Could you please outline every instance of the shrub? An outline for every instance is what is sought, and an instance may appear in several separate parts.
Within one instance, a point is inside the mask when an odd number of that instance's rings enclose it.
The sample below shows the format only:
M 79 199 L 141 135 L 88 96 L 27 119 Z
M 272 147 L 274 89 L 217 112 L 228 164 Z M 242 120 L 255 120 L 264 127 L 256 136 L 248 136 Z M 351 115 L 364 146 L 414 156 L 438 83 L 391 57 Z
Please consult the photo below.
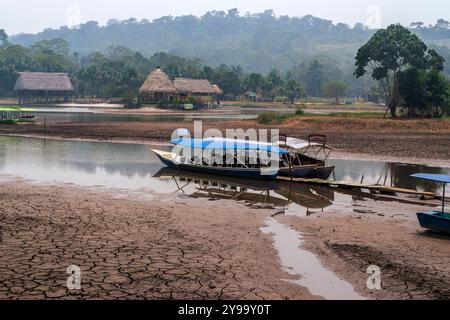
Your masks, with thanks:
M 305 111 L 301 108 L 303 107 L 297 106 L 295 109 L 295 115 L 304 115 L 305 113 Z
M 278 124 L 291 117 L 293 115 L 287 114 L 279 114 L 275 112 L 264 112 L 258 116 L 257 121 L 258 123 L 267 125 L 270 124 Z

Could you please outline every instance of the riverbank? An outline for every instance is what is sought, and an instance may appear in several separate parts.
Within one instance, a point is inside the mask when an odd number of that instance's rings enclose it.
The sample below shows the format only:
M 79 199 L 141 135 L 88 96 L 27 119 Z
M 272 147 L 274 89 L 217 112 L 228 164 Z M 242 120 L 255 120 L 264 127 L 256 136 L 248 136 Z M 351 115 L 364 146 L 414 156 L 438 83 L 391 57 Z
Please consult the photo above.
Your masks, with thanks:
M 246 129 L 264 129 L 277 128 L 280 132 L 291 136 L 305 139 L 310 133 L 324 134 L 328 137 L 327 144 L 336 149 L 336 154 L 340 157 L 345 157 L 350 154 L 354 154 L 361 158 L 378 159 L 443 166 L 450 166 L 450 119 L 434 120 L 401 120 L 322 116 L 308 116 L 290 119 L 285 123 L 274 125 L 262 125 L 250 120 L 209 121 L 203 121 L 203 129 L 216 128 L 221 130 L 241 128 Z M 49 124 L 44 128 L 42 124 L 16 126 L 0 125 L 0 134 L 59 138 L 68 139 L 80 139 L 106 141 L 119 141 L 145 143 L 167 143 L 173 131 L 177 128 L 186 128 L 193 129 L 193 122 L 169 121 L 135 122 L 72 123 Z
M 298 280 L 288 265 L 283 265 L 277 250 L 271 235 L 264 232 L 269 215 L 287 227 L 299 231 L 303 240 L 302 247 L 314 253 L 324 266 L 352 285 L 364 297 L 371 299 L 450 299 L 450 279 L 448 272 L 450 265 L 449 238 L 426 232 L 419 228 L 414 213 L 425 208 L 398 203 L 392 212 L 392 203 L 354 200 L 354 208 L 336 208 L 304 217 L 290 214 L 281 214 L 271 209 L 256 209 L 231 200 L 210 201 L 185 197 L 147 199 L 129 191 L 99 188 L 83 188 L 72 185 L 56 184 L 36 184 L 9 177 L 2 177 L 2 206 L 0 210 L 0 260 L 4 262 L 0 267 L 0 299 L 269 299 L 321 299 L 312 295 L 308 289 L 292 282 Z M 70 292 L 66 287 L 68 265 L 79 265 L 82 272 L 82 290 Z M 366 268 L 371 265 L 380 266 L 382 274 L 382 290 L 369 290 L 366 285 L 367 277 Z M 318 277 L 314 286 L 325 286 Z
M 36 185 L 17 180 L 2 183 L 2 191 L 0 255 L 0 299 L 309 299 L 314 298 L 306 289 L 282 280 L 292 278 L 280 269 L 270 237 L 259 231 L 268 212 L 250 209 L 232 202 L 190 201 L 184 198 L 174 201 L 144 200 L 122 191 L 119 196 L 117 192 L 63 185 Z M 67 275 L 65 270 L 71 265 L 79 265 L 82 273 L 82 290 L 69 291 L 66 286 Z

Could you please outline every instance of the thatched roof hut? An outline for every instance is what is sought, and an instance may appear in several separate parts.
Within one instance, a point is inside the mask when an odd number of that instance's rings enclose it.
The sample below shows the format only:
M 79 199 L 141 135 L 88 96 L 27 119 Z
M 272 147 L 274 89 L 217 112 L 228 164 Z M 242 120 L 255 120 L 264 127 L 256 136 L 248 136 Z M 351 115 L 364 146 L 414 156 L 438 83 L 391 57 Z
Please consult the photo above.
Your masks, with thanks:
M 140 95 L 164 94 L 171 94 L 176 92 L 176 89 L 173 83 L 167 75 L 167 74 L 163 72 L 159 67 L 152 72 L 150 74 L 144 83 L 141 87 L 139 91 Z
M 212 85 L 216 94 L 221 95 L 224 93 L 222 89 L 217 85 Z
M 57 92 L 73 92 L 74 90 L 73 86 L 67 73 L 51 73 L 29 72 L 20 72 L 17 80 L 15 86 L 14 91 L 34 91 Z
M 67 73 L 53 73 L 31 72 L 20 72 L 14 88 L 14 91 L 18 93 L 19 99 L 19 104 L 25 103 L 27 104 L 40 103 L 42 102 L 47 103 L 58 102 L 62 101 L 67 102 L 74 93 L 74 88 Z
M 207 95 L 212 94 L 217 94 L 212 84 L 208 80 L 204 79 L 197 79 L 179 78 L 175 78 L 174 83 L 175 87 L 178 93 L 189 94 L 203 94 Z

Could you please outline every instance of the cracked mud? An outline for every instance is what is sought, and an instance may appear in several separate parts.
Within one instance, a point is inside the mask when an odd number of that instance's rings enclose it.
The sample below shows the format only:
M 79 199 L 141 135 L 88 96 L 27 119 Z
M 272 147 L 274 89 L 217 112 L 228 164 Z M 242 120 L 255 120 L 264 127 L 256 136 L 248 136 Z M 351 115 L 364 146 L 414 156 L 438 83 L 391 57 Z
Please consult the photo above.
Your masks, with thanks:
M 115 197 L 107 192 L 64 186 L 38 186 L 16 181 L 4 183 L 1 188 L 0 227 L 0 299 L 270 299 L 291 299 L 312 298 L 306 289 L 280 280 L 289 278 L 280 268 L 270 238 L 258 232 L 266 213 L 259 210 L 252 210 L 234 203 L 203 201 L 187 206 L 170 202 L 146 201 Z M 81 269 L 82 290 L 69 291 L 66 285 L 67 277 L 66 270 L 69 265 L 78 265 Z

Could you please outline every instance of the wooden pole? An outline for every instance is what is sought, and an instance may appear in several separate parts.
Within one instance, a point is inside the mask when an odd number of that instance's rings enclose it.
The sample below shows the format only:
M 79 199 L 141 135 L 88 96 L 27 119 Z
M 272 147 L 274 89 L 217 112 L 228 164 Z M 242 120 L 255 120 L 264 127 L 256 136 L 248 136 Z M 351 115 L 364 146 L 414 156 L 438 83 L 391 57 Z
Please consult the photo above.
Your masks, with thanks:
M 442 216 L 444 216 L 445 208 L 445 195 L 446 187 L 446 183 L 444 183 L 443 186 L 443 192 L 442 207 Z

